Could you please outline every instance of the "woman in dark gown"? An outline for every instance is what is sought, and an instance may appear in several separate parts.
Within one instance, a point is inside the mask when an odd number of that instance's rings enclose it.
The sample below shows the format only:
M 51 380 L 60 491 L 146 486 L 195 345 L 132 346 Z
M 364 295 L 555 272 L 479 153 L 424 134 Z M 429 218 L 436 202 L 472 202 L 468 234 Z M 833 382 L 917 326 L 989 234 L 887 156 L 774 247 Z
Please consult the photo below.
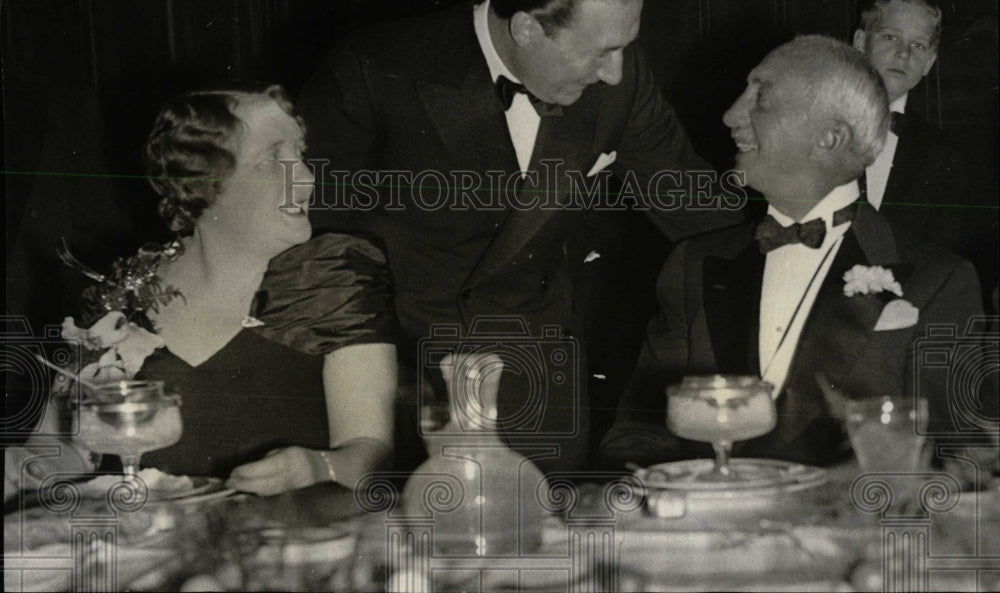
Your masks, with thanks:
M 364 240 L 344 235 L 327 234 L 291 249 L 273 260 L 250 309 L 251 327 L 243 327 L 229 342 L 195 367 L 164 347 L 149 356 L 136 378 L 164 381 L 169 390 L 182 394 L 183 439 L 174 446 L 144 454 L 142 464 L 178 475 L 207 475 L 225 477 L 241 465 L 258 459 L 276 448 L 294 445 L 320 451 L 339 444 L 331 441 L 323 379 L 325 355 L 354 345 L 372 344 L 373 353 L 357 358 L 358 366 L 341 374 L 390 367 L 386 360 L 378 360 L 383 341 L 390 338 L 393 328 L 392 304 L 382 251 Z M 377 409 L 353 412 L 343 408 L 343 415 L 379 413 Z M 329 473 L 321 459 L 319 477 Z M 339 471 L 338 478 L 358 473 Z M 378 398 L 366 403 L 378 404 Z
M 396 366 L 391 292 L 383 252 L 366 240 L 344 235 L 323 235 L 312 239 L 307 213 L 315 179 L 303 161 L 304 129 L 281 87 L 187 93 L 164 105 L 146 145 L 147 174 L 160 199 L 159 211 L 179 239 L 179 247 L 160 254 L 153 283 L 181 295 L 143 313 L 166 345 L 147 357 L 135 378 L 164 381 L 167 391 L 180 393 L 184 436 L 175 446 L 143 454 L 141 464 L 175 474 L 228 478 L 228 485 L 242 491 L 271 494 L 331 479 L 352 488 L 363 475 L 379 468 L 391 455 Z

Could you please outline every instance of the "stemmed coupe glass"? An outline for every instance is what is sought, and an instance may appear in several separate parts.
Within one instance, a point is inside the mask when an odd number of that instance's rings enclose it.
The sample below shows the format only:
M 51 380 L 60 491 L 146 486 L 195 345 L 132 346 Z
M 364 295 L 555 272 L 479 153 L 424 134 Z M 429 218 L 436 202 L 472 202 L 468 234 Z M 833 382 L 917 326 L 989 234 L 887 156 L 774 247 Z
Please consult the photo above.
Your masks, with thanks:
M 179 409 L 181 396 L 164 394 L 163 382 L 126 380 L 100 385 L 95 389 L 85 389 L 78 406 L 79 438 L 91 452 L 117 455 L 121 458 L 126 479 L 133 480 L 137 474 L 141 455 L 146 452 L 167 447 L 179 442 L 182 432 L 182 423 Z
M 761 436 L 773 430 L 776 424 L 776 409 L 772 396 L 773 386 L 755 376 L 713 375 L 687 377 L 678 385 L 668 387 L 667 427 L 680 438 L 712 443 L 715 455 L 715 464 L 711 473 L 702 477 L 714 481 L 738 480 L 729 463 L 732 443 Z

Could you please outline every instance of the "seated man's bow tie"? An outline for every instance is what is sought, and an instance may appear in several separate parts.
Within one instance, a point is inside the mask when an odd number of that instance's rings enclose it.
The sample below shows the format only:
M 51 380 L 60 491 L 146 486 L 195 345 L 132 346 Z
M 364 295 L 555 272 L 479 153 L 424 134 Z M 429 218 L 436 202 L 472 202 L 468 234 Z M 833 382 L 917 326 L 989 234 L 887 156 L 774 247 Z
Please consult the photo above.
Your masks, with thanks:
M 759 243 L 761 253 L 767 253 L 785 245 L 800 243 L 810 248 L 817 249 L 823 244 L 827 231 L 825 221 L 821 218 L 813 219 L 804 223 L 795 223 L 787 227 L 782 226 L 773 216 L 767 215 L 759 224 L 756 229 L 755 238 Z M 835 212 L 833 218 L 833 226 L 838 226 L 854 219 L 856 205 L 852 204 Z
M 517 94 L 522 93 L 528 97 L 532 105 L 540 116 L 557 116 L 562 115 L 562 109 L 560 105 L 549 104 L 542 101 L 530 93 L 523 84 L 513 82 L 502 74 L 497 79 L 495 85 L 496 94 L 500 99 L 505 112 L 509 110 Z

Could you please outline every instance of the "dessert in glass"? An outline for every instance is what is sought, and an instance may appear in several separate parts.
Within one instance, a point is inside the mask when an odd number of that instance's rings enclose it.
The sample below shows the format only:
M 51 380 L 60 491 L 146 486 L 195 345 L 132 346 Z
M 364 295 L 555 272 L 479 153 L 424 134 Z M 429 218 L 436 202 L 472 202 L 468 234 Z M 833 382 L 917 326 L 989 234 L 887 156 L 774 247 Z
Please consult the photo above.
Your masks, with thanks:
M 118 455 L 122 460 L 123 472 L 127 479 L 134 479 L 138 472 L 139 461 L 143 453 L 167 447 L 179 442 L 182 432 L 179 395 L 164 395 L 163 382 L 127 380 L 101 385 L 96 390 L 86 390 L 79 404 L 79 438 L 91 452 Z
M 704 479 L 721 481 L 738 479 L 728 463 L 733 442 L 751 439 L 765 434 L 773 430 L 776 424 L 776 410 L 772 396 L 773 386 L 755 376 L 713 375 L 707 376 L 686 377 L 681 384 L 668 387 L 667 426 L 673 433 L 682 438 L 711 443 L 715 453 L 715 465 L 710 475 L 703 476 Z

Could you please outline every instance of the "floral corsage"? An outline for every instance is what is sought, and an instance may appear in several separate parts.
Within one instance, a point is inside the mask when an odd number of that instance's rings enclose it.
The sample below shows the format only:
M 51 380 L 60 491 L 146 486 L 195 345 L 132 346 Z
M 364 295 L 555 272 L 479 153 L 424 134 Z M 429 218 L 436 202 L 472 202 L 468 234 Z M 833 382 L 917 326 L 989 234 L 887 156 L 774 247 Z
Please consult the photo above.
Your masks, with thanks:
M 184 298 L 174 287 L 162 287 L 156 272 L 162 260 L 174 261 L 182 252 L 181 244 L 176 241 L 165 245 L 149 244 L 142 246 L 134 256 L 115 260 L 108 275 L 97 273 L 74 258 L 64 243 L 59 252 L 60 260 L 95 281 L 82 295 L 83 311 L 81 322 L 86 328 L 77 327 L 75 317 L 66 317 L 62 324 L 62 339 L 80 344 L 79 359 L 69 361 L 72 373 L 84 383 L 97 384 L 131 379 L 137 374 L 145 359 L 164 343 L 147 317 L 146 311 L 156 311 L 176 297 Z M 66 376 L 60 376 L 54 387 L 55 393 L 65 393 L 72 384 Z
M 865 295 L 878 295 L 882 293 L 890 293 L 900 297 L 904 296 L 901 285 L 895 278 L 891 269 L 880 266 L 873 266 L 855 265 L 844 274 L 844 294 L 848 297 L 852 297 L 858 294 Z M 919 310 L 910 302 L 901 298 L 896 298 L 891 300 L 885 305 L 875 326 L 875 331 L 888 331 L 907 328 L 916 325 L 919 319 Z

